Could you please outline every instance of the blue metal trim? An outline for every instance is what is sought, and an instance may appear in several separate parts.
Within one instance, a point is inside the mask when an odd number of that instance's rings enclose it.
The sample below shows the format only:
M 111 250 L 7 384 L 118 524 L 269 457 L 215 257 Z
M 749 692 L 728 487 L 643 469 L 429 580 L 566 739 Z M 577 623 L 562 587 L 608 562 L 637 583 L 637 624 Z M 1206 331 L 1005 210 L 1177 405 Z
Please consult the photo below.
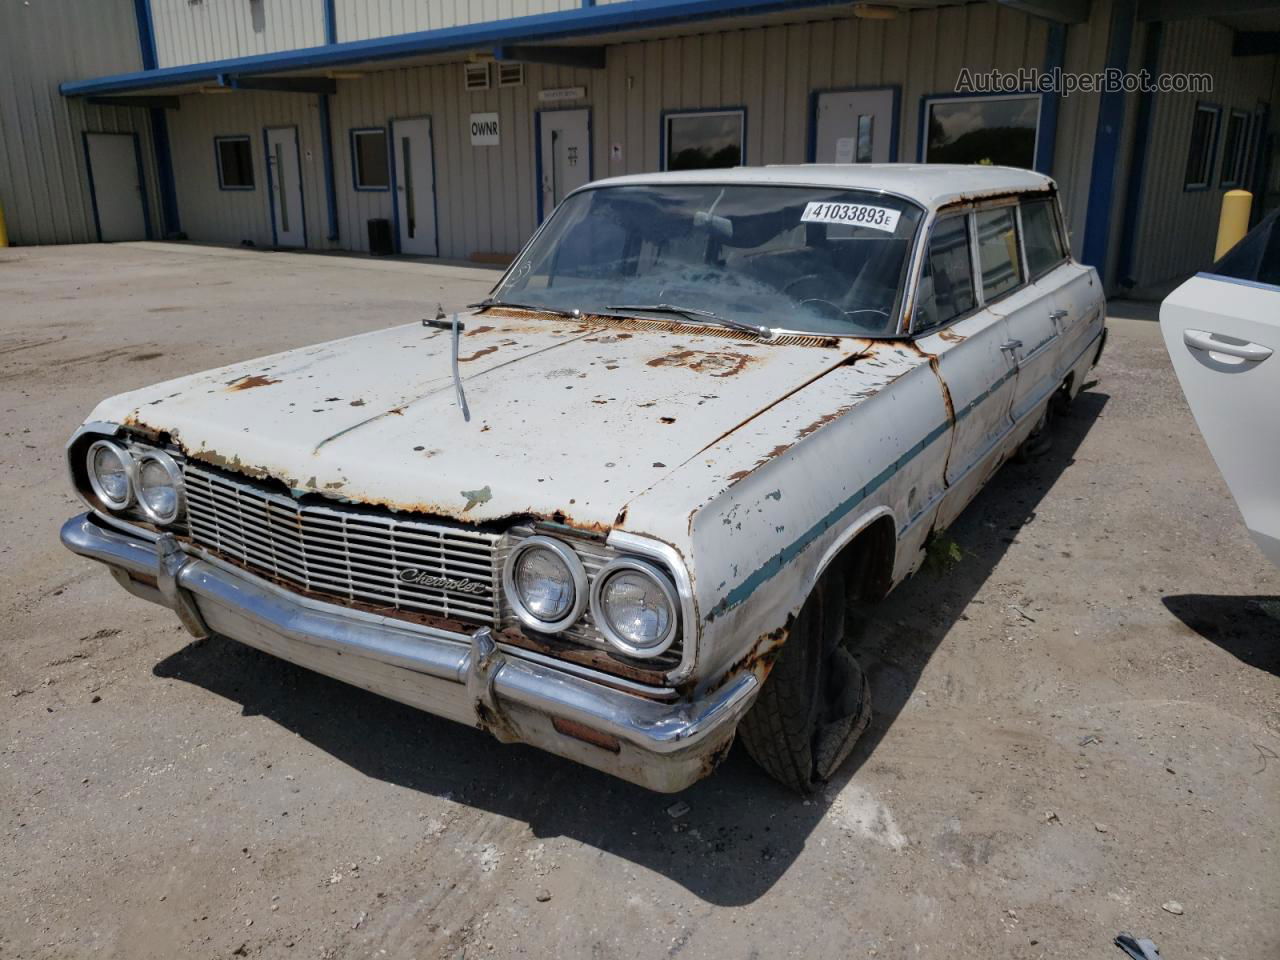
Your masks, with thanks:
M 1209 163 L 1206 169 L 1206 179 L 1204 183 L 1188 184 L 1184 181 L 1183 192 L 1200 192 L 1208 190 L 1212 185 L 1216 167 L 1220 133 L 1222 125 L 1222 105 L 1215 102 L 1205 101 L 1197 101 L 1195 108 L 1197 113 L 1202 109 L 1215 114 L 1212 132 Z
M 1151 146 L 1154 121 L 1154 93 L 1148 89 L 1140 95 L 1135 120 L 1135 139 L 1128 177 L 1117 265 L 1117 274 L 1122 285 L 1133 286 L 1136 282 L 1133 276 L 1133 268 L 1138 221 L 1145 197 L 1146 167 Z M 1163 27 L 1161 20 L 1148 23 L 1144 45 L 1143 68 L 1151 76 L 1158 74 Z
M 1230 277 L 1202 271 L 1197 273 L 1196 277 L 1261 289 L 1270 292 L 1280 291 L 1280 285 L 1273 284 L 1241 278 Z
M 139 135 L 135 132 L 129 134 L 133 140 L 136 168 L 140 190 L 144 223 L 144 236 L 149 241 L 154 239 L 154 234 L 151 217 L 147 185 Z
M 299 136 L 297 125 L 277 125 L 263 128 L 265 172 L 267 179 L 269 210 L 271 215 L 273 247 L 279 247 L 278 230 L 274 210 L 274 188 L 271 175 L 269 132 L 273 130 L 292 130 L 294 138 L 301 212 L 303 241 L 301 249 L 308 249 L 307 240 L 306 198 L 303 185 Z M 286 203 L 288 198 L 282 198 L 282 203 Z
M 159 186 L 162 208 L 161 236 L 166 237 L 180 233 L 181 229 L 176 187 L 166 115 L 164 108 L 153 108 L 149 110 L 152 139 L 152 145 L 157 167 Z
M 93 176 L 92 161 L 90 153 L 88 139 L 89 131 L 82 131 L 82 144 L 84 155 L 86 171 L 88 178 L 90 197 L 97 241 L 102 242 L 102 233 L 97 203 L 96 190 Z
M 1036 90 L 990 93 L 944 92 L 921 95 L 918 121 L 916 163 L 929 163 L 925 157 L 926 139 L 926 128 L 929 104 L 935 101 L 954 100 L 1008 99 L 1037 97 L 1040 101 L 1037 116 L 1036 142 L 1033 153 L 1033 171 L 1044 172 L 1039 170 L 1042 134 L 1047 120 L 1046 95 Z
M 1035 171 L 1052 176 L 1058 118 L 1062 96 L 1056 91 L 1045 94 L 1042 104 L 1036 151 Z M 1062 69 L 1065 61 L 1066 27 L 1063 23 L 1053 22 L 1048 25 L 1043 73 L 1049 76 Z
M 667 122 L 669 117 L 696 114 L 707 115 L 741 113 L 741 129 L 740 166 L 747 166 L 748 128 L 747 109 L 746 105 L 731 105 L 711 107 L 671 109 L 661 111 L 660 117 L 659 162 L 658 171 L 667 171 Z
M 1107 279 L 1106 271 L 1112 220 L 1116 174 L 1120 159 L 1121 139 L 1123 133 L 1126 95 L 1122 90 L 1101 93 L 1094 141 L 1081 261 L 1095 268 L 1105 290 Z M 1123 71 L 1128 68 L 1135 18 L 1136 0 L 1115 0 L 1112 10 L 1108 54 L 1105 69 Z
M 806 146 L 806 162 L 816 163 L 816 147 L 818 102 L 821 95 L 831 93 L 846 93 L 873 92 L 887 90 L 892 91 L 892 109 L 889 162 L 897 162 L 900 133 L 901 86 L 896 84 L 886 84 L 873 86 L 858 86 L 831 88 L 811 91 L 809 97 L 809 127 Z
M 784 0 L 633 0 L 625 3 L 615 3 L 420 32 L 186 65 L 63 83 L 58 87 L 63 96 L 79 96 L 214 81 L 221 74 L 251 73 L 255 74 L 329 68 L 352 64 L 469 49 L 487 49 L 497 45 L 553 39 L 793 8 L 795 3 Z M 834 6 L 846 0 L 809 0 L 808 6 Z
M 588 182 L 594 181 L 594 155 L 592 139 L 593 116 L 592 107 L 588 106 L 570 106 L 535 110 L 535 174 L 537 223 L 542 224 L 545 214 L 543 201 L 542 178 L 541 122 L 543 114 L 547 113 L 586 110 L 587 116 Z
M 352 189 L 358 192 L 390 192 L 390 167 L 391 163 L 390 148 L 390 135 L 386 127 L 363 127 L 349 129 L 349 148 L 351 160 L 351 169 Z M 388 172 L 388 185 L 380 187 L 361 186 L 358 177 L 358 157 L 356 149 L 356 138 L 358 134 L 379 132 L 383 134 Z
M 251 136 L 246 134 L 238 134 L 236 135 L 217 135 L 213 138 L 218 187 L 221 191 L 242 192 L 248 192 L 256 190 L 256 173 L 254 177 L 254 183 L 248 186 L 224 186 L 224 180 L 219 143 L 223 141 L 244 141 L 249 143 L 251 152 Z M 253 169 L 251 165 L 251 174 Z
M 337 35 L 336 12 L 335 6 L 336 0 L 324 0 L 323 5 L 323 19 L 325 42 L 328 46 L 337 44 Z
M 157 68 L 158 62 L 153 20 L 150 5 L 150 0 L 134 0 L 134 8 L 138 34 L 141 60 L 144 71 L 152 71 Z
M 322 158 L 324 183 L 326 198 L 327 230 L 326 241 L 336 242 L 339 238 L 333 150 L 332 143 L 330 100 L 329 95 L 321 94 L 318 99 L 320 132 L 322 140 Z

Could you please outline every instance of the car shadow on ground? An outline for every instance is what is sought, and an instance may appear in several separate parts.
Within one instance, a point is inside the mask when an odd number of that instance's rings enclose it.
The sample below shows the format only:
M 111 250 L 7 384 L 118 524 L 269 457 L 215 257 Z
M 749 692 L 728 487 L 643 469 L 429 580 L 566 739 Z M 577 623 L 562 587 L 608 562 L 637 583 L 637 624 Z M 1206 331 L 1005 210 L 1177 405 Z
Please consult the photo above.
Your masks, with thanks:
M 1280 596 L 1224 596 L 1185 594 L 1164 597 L 1162 602 L 1170 612 L 1189 628 L 1250 666 L 1280 676 Z
M 1084 392 L 1056 423 L 1053 447 L 1034 463 L 1002 468 L 950 531 L 963 551 L 963 560 L 944 573 L 923 571 L 899 587 L 887 601 L 872 608 L 866 663 L 874 689 L 875 720 L 825 792 L 806 803 L 764 776 L 738 746 L 716 773 L 680 794 L 690 811 L 676 820 L 667 812 L 677 798 L 658 795 L 529 747 L 501 745 L 479 731 L 438 718 L 294 666 L 222 637 L 193 642 L 158 663 L 154 674 L 196 684 L 242 705 L 244 715 L 264 715 L 367 776 L 527 823 L 536 838 L 566 837 L 670 878 L 703 900 L 719 905 L 743 905 L 763 896 L 791 866 L 847 781 L 874 755 L 876 747 L 910 698 L 925 665 L 1025 524 L 1034 520 L 1037 505 L 1074 459 L 1076 450 L 1107 401 L 1105 393 Z

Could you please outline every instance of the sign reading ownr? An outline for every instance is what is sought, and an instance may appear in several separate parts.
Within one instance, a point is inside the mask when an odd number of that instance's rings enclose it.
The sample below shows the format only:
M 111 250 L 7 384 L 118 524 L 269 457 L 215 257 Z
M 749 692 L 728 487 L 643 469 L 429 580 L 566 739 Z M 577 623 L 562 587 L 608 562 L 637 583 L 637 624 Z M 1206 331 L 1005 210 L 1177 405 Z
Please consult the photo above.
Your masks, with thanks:
M 496 146 L 500 144 L 499 123 L 499 115 L 495 113 L 472 113 L 470 117 L 470 137 L 472 146 Z

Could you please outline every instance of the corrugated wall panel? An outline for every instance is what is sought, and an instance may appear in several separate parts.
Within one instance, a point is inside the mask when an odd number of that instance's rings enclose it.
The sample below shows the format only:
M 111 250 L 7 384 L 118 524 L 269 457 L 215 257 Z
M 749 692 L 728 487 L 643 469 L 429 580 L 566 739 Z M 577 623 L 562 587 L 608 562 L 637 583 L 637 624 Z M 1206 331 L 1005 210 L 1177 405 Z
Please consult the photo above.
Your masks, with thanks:
M 68 16 L 69 3 L 0 3 L 0 204 L 4 209 L 11 244 L 92 242 L 97 240 L 82 136 L 84 132 L 135 133 L 140 137 L 152 230 L 159 236 L 159 200 L 152 157 L 148 111 L 140 109 L 90 106 L 82 100 L 67 100 L 58 93 L 58 84 L 68 78 L 132 71 L 142 68 L 132 0 L 87 0 L 74 4 L 74 16 Z
M 582 6 L 581 0 L 336 0 L 336 23 L 338 39 L 343 42 L 492 21 L 509 18 L 577 9 Z
M 158 63 L 162 67 L 196 63 L 321 45 L 325 43 L 323 0 L 150 0 Z
M 1146 179 L 1135 242 L 1139 247 L 1134 279 L 1138 287 L 1155 287 L 1207 267 L 1212 260 L 1222 196 L 1226 188 L 1220 186 L 1225 128 L 1229 109 L 1236 108 L 1253 113 L 1255 107 L 1270 98 L 1277 68 L 1277 57 L 1231 57 L 1231 30 L 1210 21 L 1182 21 L 1165 24 L 1160 66 L 1163 73 L 1208 72 L 1214 76 L 1213 93 L 1157 94 L 1154 101 L 1153 134 L 1147 156 Z M 1210 188 L 1190 191 L 1183 188 L 1195 106 L 1201 100 L 1222 107 Z
M 317 96 L 257 91 L 217 95 L 191 95 L 182 98 L 182 110 L 170 112 L 170 138 L 177 183 L 178 202 L 185 232 L 194 240 L 230 243 L 250 241 L 259 247 L 272 244 L 271 217 L 265 163 L 265 127 L 297 126 L 308 248 L 328 247 L 322 155 Z M 255 188 L 250 191 L 223 191 L 218 185 L 214 138 L 226 135 L 248 135 L 252 149 Z

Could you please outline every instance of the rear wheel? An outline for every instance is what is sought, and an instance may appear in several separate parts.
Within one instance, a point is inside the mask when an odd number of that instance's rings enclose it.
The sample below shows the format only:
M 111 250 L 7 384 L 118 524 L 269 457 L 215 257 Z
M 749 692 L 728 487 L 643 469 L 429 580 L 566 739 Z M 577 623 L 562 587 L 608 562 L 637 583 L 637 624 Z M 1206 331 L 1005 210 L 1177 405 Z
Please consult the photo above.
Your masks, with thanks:
M 739 726 L 739 735 L 750 756 L 773 778 L 805 795 L 812 792 L 827 780 L 849 753 L 870 721 L 869 683 L 855 657 L 844 645 L 845 586 L 831 570 L 820 581 L 803 606 L 755 704 Z

